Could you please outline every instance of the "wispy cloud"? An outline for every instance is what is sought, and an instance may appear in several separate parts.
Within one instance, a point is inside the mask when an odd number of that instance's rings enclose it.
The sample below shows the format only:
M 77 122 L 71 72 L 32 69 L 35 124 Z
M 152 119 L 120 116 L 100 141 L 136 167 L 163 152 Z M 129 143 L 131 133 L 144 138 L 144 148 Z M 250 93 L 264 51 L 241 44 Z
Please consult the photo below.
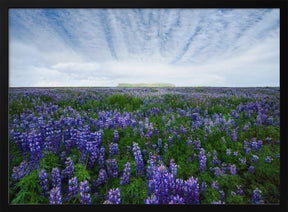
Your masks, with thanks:
M 151 9 L 10 9 L 9 13 L 10 27 L 9 45 L 10 49 L 9 84 L 13 86 L 114 86 L 122 82 L 140 83 L 145 82 L 168 82 L 180 86 L 279 86 L 279 9 Z

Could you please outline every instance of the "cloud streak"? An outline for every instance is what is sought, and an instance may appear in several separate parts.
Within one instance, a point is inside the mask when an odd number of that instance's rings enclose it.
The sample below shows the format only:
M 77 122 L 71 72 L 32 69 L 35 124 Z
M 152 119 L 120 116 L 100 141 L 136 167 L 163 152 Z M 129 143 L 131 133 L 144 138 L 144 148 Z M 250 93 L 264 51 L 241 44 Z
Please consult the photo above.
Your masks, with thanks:
M 9 16 L 9 87 L 36 86 L 115 86 L 119 83 L 144 83 L 163 82 L 172 83 L 178 86 L 279 86 L 279 10 L 275 9 L 9 9 Z

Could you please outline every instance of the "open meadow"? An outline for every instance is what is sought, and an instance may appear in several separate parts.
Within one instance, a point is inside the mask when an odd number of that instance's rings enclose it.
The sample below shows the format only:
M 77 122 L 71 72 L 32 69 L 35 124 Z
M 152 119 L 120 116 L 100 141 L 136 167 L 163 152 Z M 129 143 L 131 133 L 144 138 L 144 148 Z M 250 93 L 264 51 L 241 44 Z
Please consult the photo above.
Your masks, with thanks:
M 280 204 L 280 88 L 264 87 L 258 88 L 194 87 L 157 88 L 9 88 L 9 202 L 13 204 L 162 204 Z

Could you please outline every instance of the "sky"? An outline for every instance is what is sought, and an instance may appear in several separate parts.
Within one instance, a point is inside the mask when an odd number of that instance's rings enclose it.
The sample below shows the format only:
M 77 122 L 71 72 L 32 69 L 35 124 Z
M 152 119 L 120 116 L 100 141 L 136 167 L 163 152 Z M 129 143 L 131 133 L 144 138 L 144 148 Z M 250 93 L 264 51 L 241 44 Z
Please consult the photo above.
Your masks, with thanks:
M 178 86 L 250 87 L 267 86 L 280 86 L 280 74 L 279 57 L 280 51 L 280 24 L 279 9 L 9 9 L 9 87 L 58 87 L 116 86 L 120 83 L 171 83 Z

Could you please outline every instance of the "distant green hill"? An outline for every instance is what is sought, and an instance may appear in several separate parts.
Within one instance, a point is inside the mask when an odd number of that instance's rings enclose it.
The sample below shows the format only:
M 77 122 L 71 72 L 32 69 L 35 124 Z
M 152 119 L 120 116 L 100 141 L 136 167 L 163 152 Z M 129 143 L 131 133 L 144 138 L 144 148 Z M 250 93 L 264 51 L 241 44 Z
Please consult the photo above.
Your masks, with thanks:
M 119 83 L 117 87 L 175 87 L 175 85 L 170 83 L 143 83 L 137 84 L 123 83 Z

